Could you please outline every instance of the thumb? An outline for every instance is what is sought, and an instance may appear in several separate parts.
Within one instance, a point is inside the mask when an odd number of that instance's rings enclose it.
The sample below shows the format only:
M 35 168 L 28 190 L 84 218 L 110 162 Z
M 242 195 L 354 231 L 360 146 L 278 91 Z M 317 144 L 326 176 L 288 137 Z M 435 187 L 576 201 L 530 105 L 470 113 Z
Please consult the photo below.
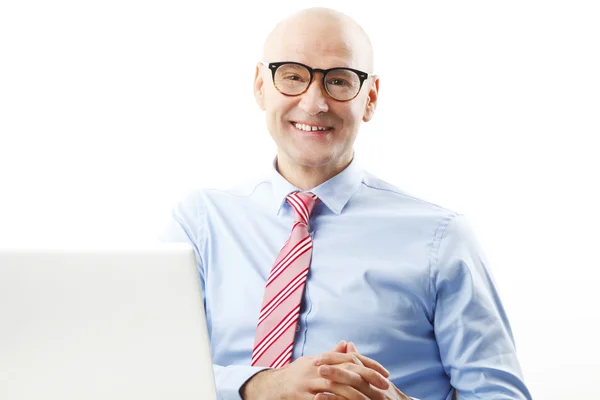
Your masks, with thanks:
M 347 351 L 347 343 L 343 340 L 342 340 L 334 347 L 333 352 L 346 353 Z
M 351 342 L 350 341 L 347 345 L 346 350 L 348 352 L 357 352 L 358 354 L 358 351 L 355 345 Z

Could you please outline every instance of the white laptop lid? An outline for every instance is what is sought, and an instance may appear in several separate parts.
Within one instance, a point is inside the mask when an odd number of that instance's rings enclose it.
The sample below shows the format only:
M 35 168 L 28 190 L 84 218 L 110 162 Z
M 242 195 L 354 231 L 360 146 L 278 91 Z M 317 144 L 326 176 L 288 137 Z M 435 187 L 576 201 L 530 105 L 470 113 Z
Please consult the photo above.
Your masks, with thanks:
M 48 250 L 0 250 L 0 400 L 74 399 L 81 400 L 109 399 L 118 400 L 184 399 L 213 400 L 216 396 L 202 297 L 194 252 L 189 245 L 164 245 L 142 249 Z

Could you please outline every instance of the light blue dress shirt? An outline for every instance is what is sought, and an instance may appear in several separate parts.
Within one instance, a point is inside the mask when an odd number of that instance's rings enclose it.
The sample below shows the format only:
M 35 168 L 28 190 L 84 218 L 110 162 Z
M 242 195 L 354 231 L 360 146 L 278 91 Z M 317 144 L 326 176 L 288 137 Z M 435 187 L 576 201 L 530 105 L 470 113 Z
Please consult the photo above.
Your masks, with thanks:
M 460 399 L 530 399 L 517 358 L 511 329 L 485 258 L 464 216 L 407 194 L 364 171 L 355 159 L 344 171 L 310 191 L 320 198 L 309 221 L 314 248 L 293 349 L 293 359 L 329 351 L 341 340 L 354 341 L 359 352 L 379 362 L 390 371 L 390 380 L 407 395 L 422 400 L 451 399 L 454 387 L 460 394 Z M 189 241 L 196 250 L 210 337 L 216 384 L 221 399 L 240 400 L 239 390 L 245 381 L 262 369 L 249 366 L 266 280 L 276 256 L 289 236 L 293 221 L 293 212 L 285 197 L 296 189 L 274 169 L 263 178 L 228 190 L 199 190 L 190 194 L 173 209 L 173 218 L 164 233 L 163 241 Z

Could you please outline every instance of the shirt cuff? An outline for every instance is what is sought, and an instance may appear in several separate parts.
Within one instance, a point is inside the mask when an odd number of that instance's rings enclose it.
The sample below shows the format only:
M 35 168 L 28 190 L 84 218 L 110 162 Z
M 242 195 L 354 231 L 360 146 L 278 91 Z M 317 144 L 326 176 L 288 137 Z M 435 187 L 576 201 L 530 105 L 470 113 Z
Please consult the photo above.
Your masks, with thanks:
M 218 395 L 219 400 L 242 400 L 240 393 L 240 389 L 246 381 L 259 372 L 269 368 L 263 367 L 242 366 L 236 365 L 222 368 L 216 375 L 215 378 Z

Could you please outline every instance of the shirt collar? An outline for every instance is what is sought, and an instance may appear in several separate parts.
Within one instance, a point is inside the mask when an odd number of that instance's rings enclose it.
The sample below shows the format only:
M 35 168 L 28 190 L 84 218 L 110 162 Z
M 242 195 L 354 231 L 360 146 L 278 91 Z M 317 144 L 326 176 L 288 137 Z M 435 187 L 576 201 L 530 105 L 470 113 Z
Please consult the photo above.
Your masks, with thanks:
M 363 178 L 363 170 L 355 156 L 350 164 L 342 171 L 335 176 L 309 191 L 317 195 L 321 202 L 335 214 L 340 214 L 347 203 L 352 196 L 359 188 Z M 279 214 L 281 208 L 285 203 L 288 194 L 297 191 L 302 191 L 286 180 L 277 170 L 277 158 L 274 158 L 272 166 L 271 180 L 274 198 L 273 199 L 273 212 Z

